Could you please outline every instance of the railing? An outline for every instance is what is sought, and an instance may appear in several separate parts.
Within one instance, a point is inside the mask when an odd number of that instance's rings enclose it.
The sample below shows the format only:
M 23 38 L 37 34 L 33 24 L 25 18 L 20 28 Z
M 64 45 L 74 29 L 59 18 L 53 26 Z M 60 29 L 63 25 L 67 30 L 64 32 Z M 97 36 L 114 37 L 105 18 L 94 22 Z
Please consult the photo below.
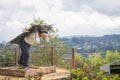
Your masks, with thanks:
M 13 66 L 17 65 L 17 49 L 19 48 L 9 49 L 2 49 L 4 48 L 0 49 L 0 66 L 3 67 L 9 66 Z
M 63 65 L 70 68 L 75 68 L 75 52 L 74 48 L 60 47 L 38 47 L 40 48 L 35 49 L 37 48 L 32 48 L 30 51 L 30 56 L 31 54 L 30 59 L 31 61 L 29 62 L 33 65 L 36 65 L 36 63 L 42 64 L 46 61 L 48 61 L 47 63 L 42 66 L 44 66 L 48 65 L 48 66 L 52 65 L 50 66 L 58 66 L 58 67 Z M 5 64 L 12 65 L 17 65 L 18 55 L 19 55 L 18 53 L 20 52 L 18 48 L 14 48 L 16 49 L 11 49 L 11 50 L 9 49 L 7 50 L 10 50 L 10 54 L 11 52 L 12 56 L 8 57 L 7 55 L 8 58 L 12 59 L 12 62 L 6 61 L 5 60 L 4 62 L 4 56 L 1 56 L 0 59 L 3 60 L 3 61 L 0 62 L 0 65 L 3 67 L 8 65 Z M 3 54 L 5 54 L 3 49 L 2 55 Z M 57 63 L 59 62 L 59 58 L 61 62 L 62 61 L 61 63 Z
M 75 68 L 75 51 L 74 48 L 60 47 L 59 48 L 63 48 L 66 49 L 67 51 L 64 52 L 64 51 L 59 51 L 59 53 L 58 54 L 71 54 L 71 57 L 68 58 L 68 57 L 66 58 L 66 57 L 63 57 L 63 60 L 64 60 L 65 64 L 68 66 L 70 65 L 71 66 L 71 68 Z M 55 64 L 55 58 L 56 56 L 55 56 L 55 50 L 56 48 L 51 47 L 51 63 L 53 67 L 54 65 L 57 65 Z M 69 50 L 70 50 L 70 51 Z M 68 53 L 69 52 L 69 53 Z

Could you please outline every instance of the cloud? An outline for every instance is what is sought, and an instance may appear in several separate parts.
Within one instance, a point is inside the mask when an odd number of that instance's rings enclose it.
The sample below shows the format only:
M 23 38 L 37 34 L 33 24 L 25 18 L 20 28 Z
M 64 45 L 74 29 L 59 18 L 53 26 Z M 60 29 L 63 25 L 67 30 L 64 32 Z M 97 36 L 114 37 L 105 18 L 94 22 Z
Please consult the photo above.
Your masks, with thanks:
M 120 16 L 120 3 L 119 5 L 120 1 L 120 0 L 64 0 L 63 3 L 64 5 L 63 10 L 72 11 L 81 11 L 82 5 L 86 4 L 87 5 L 93 9 L 101 13 L 102 13 L 113 16 Z
M 102 13 L 107 14 L 113 16 L 120 16 L 120 3 L 119 5 L 120 1 L 120 0 L 93 0 L 92 3 L 89 4 L 92 8 Z
M 53 1 L 45 0 L 18 0 L 20 1 L 14 0 L 10 1 L 6 0 L 1 0 L 0 7 L 0 28 L 3 30 L 0 30 L 0 34 L 6 34 L 5 36 L 1 35 L 0 36 L 1 41 L 6 40 L 8 41 L 16 36 L 21 33 L 22 29 L 26 26 L 27 26 L 32 22 L 34 17 L 40 17 L 40 18 L 45 20 L 48 24 L 56 24 L 53 26 L 59 30 L 60 37 L 61 36 L 80 35 L 97 35 L 112 34 L 116 33 L 114 34 L 120 33 L 120 26 L 119 5 L 119 1 L 117 0 L 110 0 L 112 1 L 104 0 L 81 0 L 51 0 Z
M 20 34 L 23 28 L 24 27 L 19 27 L 24 25 L 22 24 L 18 21 L 14 21 L 10 22 L 6 22 L 6 24 L 4 25 L 0 24 L 0 34 L 1 34 L 3 35 L 0 35 L 0 39 L 2 39 L 0 41 L 4 41 L 5 39 L 5 41 L 9 41 L 16 37 L 16 36 Z

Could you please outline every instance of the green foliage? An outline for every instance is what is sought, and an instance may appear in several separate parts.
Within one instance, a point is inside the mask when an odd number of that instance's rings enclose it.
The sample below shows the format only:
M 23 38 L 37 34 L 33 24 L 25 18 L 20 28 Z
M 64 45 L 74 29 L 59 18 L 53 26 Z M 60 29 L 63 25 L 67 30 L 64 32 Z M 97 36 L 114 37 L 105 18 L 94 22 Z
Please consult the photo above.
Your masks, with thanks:
M 51 56 L 49 51 L 52 50 L 50 48 L 38 47 L 37 46 L 32 49 L 35 49 L 30 52 L 31 57 L 30 55 L 30 61 L 31 65 L 39 66 L 43 65 L 41 66 L 46 66 L 44 65 L 48 66 L 52 63 L 50 62 L 51 60 L 50 56 Z
M 31 65 L 38 66 L 51 66 L 51 56 L 52 48 L 50 47 L 39 47 L 37 46 L 33 48 L 35 50 L 30 51 L 30 56 L 31 54 L 30 59 L 30 61 Z M 63 58 L 63 57 L 67 57 L 62 55 L 64 54 L 60 54 L 63 53 L 69 52 L 67 51 L 69 50 L 63 47 L 61 48 L 54 48 L 54 61 L 55 65 L 61 67 L 65 67 L 66 66 L 64 61 Z
M 46 22 L 38 17 L 39 18 L 34 18 L 34 21 L 29 25 L 35 25 L 33 24 L 40 25 L 38 24 L 42 25 L 47 23 Z
M 33 80 L 33 76 L 28 76 L 24 79 L 27 80 Z
M 86 70 L 81 68 L 81 70 L 79 67 L 78 69 L 74 70 L 71 71 L 71 79 L 74 80 L 120 80 L 120 79 L 119 75 L 115 74 L 116 75 L 111 75 L 111 76 L 107 73 L 102 72 L 104 71 L 98 71 L 86 72 Z
M 102 57 L 100 53 L 95 53 L 94 55 L 93 64 L 94 66 L 98 66 L 102 64 L 101 63 Z
M 117 60 L 120 59 L 120 56 L 118 51 L 116 50 L 113 54 L 113 60 Z
M 74 79 L 78 80 L 82 79 L 82 78 L 84 75 L 84 73 L 82 69 L 78 68 L 79 69 L 73 70 L 71 71 L 72 75 L 71 73 L 72 80 L 76 80 Z
M 110 80 L 120 80 L 120 78 L 118 74 L 114 74 L 113 76 L 112 74 Z
M 108 51 L 107 50 L 106 54 L 105 58 L 106 56 L 106 60 L 109 64 L 111 62 L 113 57 L 112 54 L 114 52 Z
M 83 63 L 83 58 L 81 57 L 82 56 L 77 53 L 75 53 L 76 66 L 82 67 L 84 62 Z
M 82 64 L 83 62 L 83 66 L 78 66 L 78 69 L 75 69 L 71 71 L 71 79 L 74 80 L 120 80 L 120 78 L 118 74 L 113 74 L 109 75 L 109 73 L 106 73 L 102 71 L 100 71 L 99 66 L 102 65 L 106 64 L 107 63 L 111 63 L 109 62 L 116 60 L 114 61 L 119 60 L 119 58 L 120 56 L 118 51 L 113 51 L 115 52 L 110 51 L 106 51 L 106 53 L 105 57 L 102 57 L 100 53 L 95 53 L 93 57 L 93 54 L 91 57 L 91 55 L 86 58 L 84 58 L 78 59 L 81 57 L 76 57 L 76 62 L 83 61 Z
M 9 62 L 10 63 L 15 62 L 15 60 L 14 56 L 15 56 L 13 51 L 9 49 L 4 49 L 6 48 L 2 49 L 1 48 L 0 57 L 0 63 L 5 63 L 4 66 L 10 66 Z

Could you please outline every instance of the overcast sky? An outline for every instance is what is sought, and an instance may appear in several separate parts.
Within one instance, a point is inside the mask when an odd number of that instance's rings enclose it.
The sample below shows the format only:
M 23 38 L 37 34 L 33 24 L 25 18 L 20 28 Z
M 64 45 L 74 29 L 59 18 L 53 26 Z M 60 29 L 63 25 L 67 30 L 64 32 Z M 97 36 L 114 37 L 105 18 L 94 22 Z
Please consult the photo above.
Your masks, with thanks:
M 54 27 L 55 29 L 56 27 L 59 31 L 60 36 L 82 35 L 94 35 L 99 36 L 107 34 L 120 34 L 120 0 L 51 0 L 53 1 L 47 0 L 0 0 L 0 42 L 6 40 L 4 41 L 8 41 L 20 34 L 25 26 L 29 26 L 29 22 L 30 24 L 32 22 L 34 17 L 40 17 L 40 18 L 45 20 L 48 24 L 55 24 Z

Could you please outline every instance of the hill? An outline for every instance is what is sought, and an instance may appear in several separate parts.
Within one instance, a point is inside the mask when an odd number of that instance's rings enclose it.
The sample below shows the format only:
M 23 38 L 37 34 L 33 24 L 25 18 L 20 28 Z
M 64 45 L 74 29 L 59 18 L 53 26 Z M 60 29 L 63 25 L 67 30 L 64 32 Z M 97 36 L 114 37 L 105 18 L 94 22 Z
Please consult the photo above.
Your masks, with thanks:
M 103 54 L 108 50 L 113 51 L 118 50 L 120 53 L 120 35 L 118 34 L 115 34 L 111 35 L 106 35 L 98 37 L 99 36 L 95 37 L 97 36 L 72 36 L 59 38 L 61 39 L 59 40 L 65 42 L 66 45 L 70 47 L 74 47 L 78 53 L 80 53 L 84 55 L 86 55 L 88 53 L 101 52 Z

